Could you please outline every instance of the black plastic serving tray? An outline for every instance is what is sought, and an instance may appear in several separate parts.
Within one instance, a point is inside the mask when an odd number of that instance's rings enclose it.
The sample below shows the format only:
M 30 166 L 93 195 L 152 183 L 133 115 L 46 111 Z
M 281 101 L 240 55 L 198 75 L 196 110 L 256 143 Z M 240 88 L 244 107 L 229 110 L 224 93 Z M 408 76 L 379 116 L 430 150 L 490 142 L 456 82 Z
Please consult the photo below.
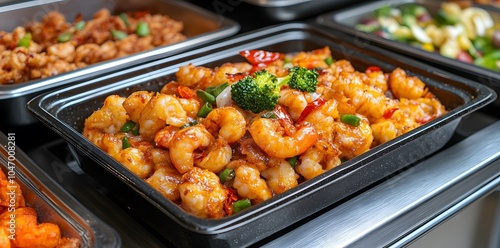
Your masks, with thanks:
M 333 34 L 313 25 L 301 23 L 291 23 L 271 27 L 238 36 L 220 43 L 113 74 L 78 85 L 44 94 L 33 99 L 27 105 L 29 112 L 68 141 L 78 153 L 82 169 L 109 188 L 127 207 L 176 246 L 242 247 L 253 244 L 337 202 L 442 148 L 450 139 L 462 117 L 492 102 L 496 97 L 495 92 L 484 85 L 449 73 L 370 45 L 357 46 L 352 38 L 341 33 Z M 158 91 L 166 83 L 173 79 L 178 68 L 189 63 L 213 67 L 229 61 L 233 62 L 244 61 L 237 52 L 249 49 L 262 49 L 287 53 L 317 49 L 329 45 L 335 59 L 348 59 L 359 71 L 376 64 L 385 71 L 400 67 L 422 79 L 447 108 L 448 113 L 406 134 L 373 149 L 337 167 L 286 192 L 232 216 L 214 220 L 202 219 L 189 214 L 148 185 L 82 136 L 83 124 L 86 117 L 101 107 L 105 98 L 112 93 L 126 96 L 137 90 Z
M 26 202 L 26 205 L 35 209 L 38 215 L 38 222 L 48 222 L 56 224 L 60 227 L 62 237 L 68 237 L 75 238 L 80 240 L 80 247 L 93 247 L 97 248 L 106 247 L 121 247 L 121 239 L 116 231 L 94 215 L 53 180 L 18 147 L 16 145 L 16 133 L 5 133 L 0 132 L 0 169 L 8 176 L 19 184 Z
M 357 42 L 380 46 L 414 58 L 420 60 L 424 60 L 430 62 L 434 66 L 448 70 L 459 75 L 484 84 L 492 88 L 498 93 L 500 93 L 500 72 L 498 72 L 475 65 L 463 62 L 443 56 L 435 52 L 431 52 L 411 46 L 411 45 L 393 40 L 383 38 L 372 33 L 360 31 L 355 28 L 356 24 L 368 17 L 372 17 L 375 10 L 385 5 L 398 6 L 408 3 L 418 3 L 425 7 L 432 13 L 440 8 L 440 4 L 445 1 L 421 0 L 386 0 L 382 1 L 374 1 L 353 6 L 321 15 L 317 17 L 316 22 L 324 26 L 347 33 L 356 37 Z M 488 11 L 496 23 L 500 23 L 500 9 L 489 6 L 481 5 L 473 5 L 479 7 Z M 500 106 L 500 99 L 496 99 L 495 106 Z

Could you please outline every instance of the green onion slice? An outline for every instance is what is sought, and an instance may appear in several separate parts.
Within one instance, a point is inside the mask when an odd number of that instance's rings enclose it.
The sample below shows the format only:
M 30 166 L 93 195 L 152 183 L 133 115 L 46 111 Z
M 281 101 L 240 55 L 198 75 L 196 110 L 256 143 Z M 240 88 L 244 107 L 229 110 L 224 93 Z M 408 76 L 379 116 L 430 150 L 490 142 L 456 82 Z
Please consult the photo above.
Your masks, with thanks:
M 184 124 L 184 125 L 179 128 L 181 129 L 186 128 L 192 126 L 194 126 L 198 124 L 198 121 L 196 120 L 191 121 L 190 123 Z
M 205 103 L 200 109 L 197 114 L 198 117 L 202 117 L 204 118 L 213 110 L 213 106 L 209 102 L 205 102 Z
M 18 42 L 17 46 L 20 47 L 22 47 L 29 48 L 32 38 L 32 37 L 31 33 L 26 33 Z
M 270 112 L 263 113 L 261 116 L 261 118 L 273 119 L 277 119 L 277 118 L 276 114 L 272 111 L 268 111 Z
M 213 95 L 203 90 L 197 90 L 196 94 L 198 98 L 202 99 L 204 102 L 208 102 L 212 104 L 215 103 L 216 99 L 217 98 Z
M 72 34 L 67 32 L 65 33 L 63 33 L 58 36 L 58 42 L 62 43 L 65 42 L 69 41 L 72 37 Z
M 324 59 L 325 63 L 329 66 L 332 64 L 333 64 L 334 61 L 332 57 L 327 57 L 329 58 Z
M 219 175 L 219 177 L 222 183 L 223 183 L 227 182 L 231 180 L 235 177 L 235 173 L 233 169 L 225 168 Z
M 226 82 L 224 83 L 216 86 L 208 87 L 207 87 L 205 91 L 212 95 L 216 97 L 227 87 L 230 85 Z
M 233 212 L 236 213 L 247 208 L 251 206 L 251 201 L 248 199 L 242 199 L 235 202 L 233 202 Z
M 82 20 L 83 21 L 80 21 L 75 24 L 75 28 L 78 30 L 83 30 L 85 28 L 86 22 Z
M 140 134 L 139 129 L 139 125 L 137 124 L 135 124 L 131 131 L 133 132 L 131 133 L 135 136 L 138 136 Z
M 126 13 L 120 13 L 119 16 L 128 28 L 129 24 L 128 17 Z
M 111 30 L 111 33 L 113 37 L 117 40 L 122 40 L 127 37 L 127 33 L 124 32 L 119 30 Z
M 121 131 L 121 132 L 125 132 L 124 133 L 128 132 L 132 130 L 136 124 L 136 123 L 132 121 L 128 121 L 122 126 Z
M 359 126 L 361 120 L 360 117 L 357 116 L 352 114 L 342 114 L 340 118 L 341 122 L 345 123 L 349 125 L 357 127 L 358 126 Z
M 131 147 L 131 145 L 127 137 L 124 137 L 122 140 L 122 149 L 125 149 Z
M 137 26 L 136 31 L 137 35 L 142 36 L 148 36 L 150 32 L 149 29 L 148 24 L 145 22 L 139 22 Z
M 295 157 L 287 158 L 286 160 L 288 161 L 292 168 L 296 168 L 295 167 L 298 161 L 298 157 L 296 155 Z

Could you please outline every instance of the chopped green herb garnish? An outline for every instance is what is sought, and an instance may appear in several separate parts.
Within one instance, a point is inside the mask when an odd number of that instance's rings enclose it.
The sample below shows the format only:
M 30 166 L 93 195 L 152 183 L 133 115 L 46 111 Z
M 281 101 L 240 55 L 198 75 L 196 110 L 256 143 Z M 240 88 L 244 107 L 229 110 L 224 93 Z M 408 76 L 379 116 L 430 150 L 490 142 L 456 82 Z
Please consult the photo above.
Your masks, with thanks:
M 276 114 L 272 111 L 268 111 L 270 112 L 263 113 L 261 116 L 261 118 L 276 119 L 277 119 L 277 118 Z
M 127 37 L 127 33 L 124 32 L 119 30 L 111 30 L 111 33 L 113 37 L 117 40 L 121 40 Z
M 72 34 L 70 33 L 66 33 L 68 32 L 61 34 L 58 36 L 58 42 L 62 43 L 65 42 L 69 41 L 72 37 Z
M 136 124 L 135 122 L 131 121 L 127 121 L 122 127 L 121 129 L 122 130 L 120 131 L 125 133 L 131 131 L 132 129 Z
M 137 26 L 136 31 L 137 35 L 142 36 L 148 36 L 150 32 L 148 25 L 146 22 L 139 22 Z
M 235 173 L 233 169 L 225 168 L 219 175 L 220 181 L 223 183 L 227 182 L 231 180 L 235 177 Z
M 18 47 L 22 47 L 29 48 L 32 38 L 31 33 L 26 33 L 19 41 L 17 45 Z
M 203 90 L 197 90 L 196 94 L 198 98 L 199 98 L 205 102 L 208 102 L 212 104 L 215 103 L 216 99 L 217 98 L 213 95 Z
M 295 167 L 298 161 L 298 157 L 296 155 L 295 157 L 287 158 L 286 160 L 288 161 L 292 168 L 296 168 Z
M 334 61 L 332 57 L 329 57 L 324 60 L 327 65 L 330 66 L 332 64 L 333 64 Z
M 247 208 L 251 206 L 251 201 L 248 199 L 242 199 L 235 202 L 233 202 L 233 209 L 234 213 L 236 213 Z
M 75 28 L 78 30 L 83 30 L 85 28 L 86 24 L 86 22 L 82 20 L 83 21 L 80 21 L 75 24 Z
M 122 149 L 125 149 L 131 147 L 131 143 L 130 145 L 128 138 L 126 137 L 125 136 L 122 140 Z
M 119 16 L 127 27 L 129 26 L 129 24 L 128 17 L 126 13 L 120 13 Z
M 349 125 L 357 127 L 358 126 L 359 126 L 361 120 L 360 117 L 357 116 L 352 114 L 342 114 L 340 118 L 341 122 L 345 123 Z
M 198 117 L 202 117 L 204 118 L 213 110 L 213 106 L 209 102 L 205 102 L 205 103 L 200 109 L 197 114 Z
M 207 87 L 205 91 L 212 95 L 216 97 L 229 85 L 227 82 L 224 83 L 217 86 Z

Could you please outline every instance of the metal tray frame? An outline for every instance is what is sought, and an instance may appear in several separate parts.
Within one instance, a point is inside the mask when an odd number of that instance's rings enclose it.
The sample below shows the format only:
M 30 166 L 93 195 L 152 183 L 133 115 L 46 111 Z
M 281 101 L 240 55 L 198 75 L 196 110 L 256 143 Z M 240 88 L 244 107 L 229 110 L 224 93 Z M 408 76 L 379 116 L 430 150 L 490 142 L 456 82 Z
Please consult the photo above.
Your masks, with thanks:
M 39 20 L 50 11 L 56 10 L 64 14 L 67 20 L 72 20 L 80 12 L 86 20 L 90 19 L 95 12 L 102 8 L 110 9 L 112 13 L 131 10 L 148 10 L 154 13 L 161 13 L 166 14 L 173 18 L 184 22 L 184 32 L 188 38 L 184 41 L 159 47 L 127 56 L 93 64 L 83 68 L 42 79 L 38 79 L 10 85 L 0 84 L 0 109 L 4 110 L 3 114 L 7 123 L 11 125 L 26 125 L 36 123 L 35 119 L 23 109 L 28 100 L 41 93 L 60 87 L 81 82 L 115 71 L 169 56 L 184 51 L 236 34 L 240 30 L 240 25 L 234 21 L 203 9 L 195 5 L 183 1 L 165 0 L 143 0 L 139 1 L 127 0 L 88 0 L 84 1 L 74 0 L 37 0 L 0 7 L 0 19 L 1 17 L 0 29 L 11 32 L 15 27 L 23 25 L 32 20 Z
M 349 5 L 350 1 L 348 0 L 331 0 L 329 1 L 323 0 L 252 0 L 241 0 L 244 2 L 257 7 L 256 10 L 260 12 L 272 21 L 297 21 L 298 19 L 310 17 L 314 16 L 323 12 L 327 9 L 333 10 L 333 9 Z
M 37 211 L 39 222 L 48 222 L 56 224 L 60 227 L 62 236 L 77 238 L 80 240 L 80 247 L 121 247 L 121 239 L 117 232 L 90 212 L 81 204 L 54 181 L 50 178 L 21 150 L 15 144 L 15 140 L 9 140 L 5 133 L 0 132 L 0 167 L 6 175 L 11 169 L 7 167 L 13 166 L 12 173 L 13 171 L 14 179 L 20 185 L 27 205 L 33 208 Z M 15 134 L 8 136 L 15 138 Z
M 359 48 L 351 37 L 341 33 L 334 34 L 314 25 L 302 23 L 291 23 L 270 27 L 233 38 L 224 42 L 157 61 L 132 69 L 120 72 L 36 97 L 27 104 L 28 111 L 43 123 L 59 134 L 76 148 L 82 169 L 122 198 L 128 209 L 136 213 L 173 244 L 180 246 L 196 246 L 202 242 L 207 246 L 225 246 L 233 247 L 248 246 L 300 221 L 327 207 L 437 151 L 446 144 L 453 134 L 462 117 L 492 102 L 496 97 L 495 92 L 486 86 L 379 48 L 367 45 Z M 189 63 L 211 67 L 230 61 L 245 61 L 237 53 L 243 49 L 262 49 L 284 52 L 293 52 L 314 49 L 329 45 L 335 59 L 346 58 L 360 71 L 371 65 L 376 65 L 387 71 L 400 67 L 406 69 L 410 75 L 416 75 L 426 82 L 430 89 L 448 109 L 448 113 L 408 133 L 375 148 L 319 176 L 236 215 L 215 220 L 201 219 L 189 214 L 157 192 L 144 181 L 133 174 L 82 136 L 84 118 L 100 107 L 106 96 L 113 94 L 125 96 L 137 90 L 159 90 L 164 84 L 172 79 L 179 66 Z
M 440 54 L 423 50 L 404 43 L 383 38 L 371 33 L 367 33 L 356 29 L 355 26 L 362 19 L 373 15 L 374 10 L 385 5 L 398 6 L 407 3 L 418 3 L 428 7 L 430 11 L 437 9 L 442 1 L 420 0 L 384 0 L 382 1 L 374 1 L 353 6 L 321 15 L 316 18 L 316 22 L 321 25 L 350 34 L 356 37 L 358 42 L 363 42 L 371 45 L 373 44 L 381 46 L 384 48 L 393 50 L 406 56 L 410 56 L 420 60 L 425 60 L 431 62 L 434 66 L 443 68 L 470 79 L 484 84 L 492 88 L 498 93 L 500 93 L 500 73 L 498 72 L 442 56 Z M 477 6 L 484 9 L 491 14 L 496 23 L 500 23 L 500 9 L 482 5 Z M 495 105 L 500 106 L 500 99 L 496 100 Z

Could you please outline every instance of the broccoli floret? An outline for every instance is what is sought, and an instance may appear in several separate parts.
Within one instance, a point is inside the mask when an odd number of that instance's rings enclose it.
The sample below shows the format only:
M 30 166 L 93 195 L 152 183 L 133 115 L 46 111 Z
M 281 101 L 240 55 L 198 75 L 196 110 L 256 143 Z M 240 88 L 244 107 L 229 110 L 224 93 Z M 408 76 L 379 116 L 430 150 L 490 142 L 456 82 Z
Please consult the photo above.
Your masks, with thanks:
M 289 73 L 286 77 L 278 78 L 278 83 L 281 87 L 281 85 L 288 85 L 290 88 L 295 89 L 302 91 L 309 92 L 315 92 L 317 84 L 318 72 L 315 70 L 310 70 L 303 67 L 296 66 L 289 69 Z
M 278 103 L 279 93 L 279 88 L 276 77 L 267 71 L 263 70 L 264 71 L 255 72 L 253 77 L 247 76 L 231 86 L 231 95 L 232 99 L 237 105 L 243 109 L 258 113 L 267 110 L 273 110 Z
M 279 78 L 265 70 L 254 72 L 253 76 L 248 76 L 231 85 L 231 95 L 232 99 L 237 105 L 243 109 L 251 111 L 255 113 L 259 113 L 266 110 L 272 110 L 277 106 L 281 86 L 287 85 L 292 88 L 308 92 L 316 92 L 316 89 L 318 73 L 314 70 L 310 70 L 300 67 L 293 67 L 287 76 Z

